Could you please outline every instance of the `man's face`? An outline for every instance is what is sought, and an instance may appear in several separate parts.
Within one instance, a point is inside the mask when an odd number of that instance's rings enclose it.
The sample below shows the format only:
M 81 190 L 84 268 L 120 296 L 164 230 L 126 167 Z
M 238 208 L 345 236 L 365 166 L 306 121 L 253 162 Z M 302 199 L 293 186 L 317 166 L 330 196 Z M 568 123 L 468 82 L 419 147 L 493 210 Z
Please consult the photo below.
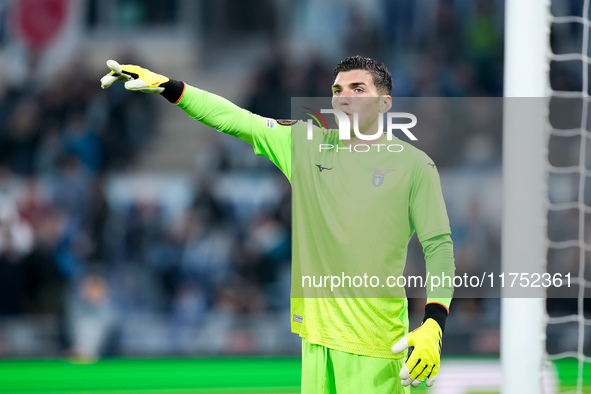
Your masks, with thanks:
M 362 70 L 352 70 L 338 73 L 332 87 L 332 108 L 342 111 L 347 114 L 353 128 L 353 114 L 358 112 L 358 121 L 359 131 L 363 133 L 367 133 L 375 132 L 378 128 L 378 117 L 381 112 L 386 112 L 389 108 L 390 95 L 380 95 L 373 81 L 372 75 L 368 71 Z

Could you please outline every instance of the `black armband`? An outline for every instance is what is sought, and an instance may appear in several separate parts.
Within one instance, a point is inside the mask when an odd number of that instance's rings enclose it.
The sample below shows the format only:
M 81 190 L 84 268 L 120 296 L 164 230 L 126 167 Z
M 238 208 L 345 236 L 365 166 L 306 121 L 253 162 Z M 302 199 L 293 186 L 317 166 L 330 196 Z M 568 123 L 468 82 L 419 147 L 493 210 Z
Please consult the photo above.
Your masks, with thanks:
M 443 334 L 445 327 L 445 322 L 448 315 L 448 310 L 443 304 L 432 302 L 425 305 L 425 312 L 423 322 L 430 318 L 436 321 L 440 326 Z
M 160 85 L 160 87 L 163 87 L 164 89 L 161 94 L 165 98 L 172 103 L 177 103 L 181 97 L 184 91 L 185 87 L 184 82 L 170 79 L 170 80 Z

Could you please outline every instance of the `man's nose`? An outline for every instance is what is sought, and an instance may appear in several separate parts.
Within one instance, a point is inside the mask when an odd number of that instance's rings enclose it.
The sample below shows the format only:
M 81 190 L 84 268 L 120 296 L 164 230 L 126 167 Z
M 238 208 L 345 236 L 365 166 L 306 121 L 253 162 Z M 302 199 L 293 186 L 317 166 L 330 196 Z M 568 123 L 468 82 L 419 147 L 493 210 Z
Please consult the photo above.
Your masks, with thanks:
M 339 97 L 339 104 L 343 105 L 344 104 L 350 104 L 351 102 L 351 93 L 349 92 L 343 91 Z
M 341 93 L 341 97 L 351 98 L 350 97 L 352 96 L 353 92 L 350 90 L 343 90 Z

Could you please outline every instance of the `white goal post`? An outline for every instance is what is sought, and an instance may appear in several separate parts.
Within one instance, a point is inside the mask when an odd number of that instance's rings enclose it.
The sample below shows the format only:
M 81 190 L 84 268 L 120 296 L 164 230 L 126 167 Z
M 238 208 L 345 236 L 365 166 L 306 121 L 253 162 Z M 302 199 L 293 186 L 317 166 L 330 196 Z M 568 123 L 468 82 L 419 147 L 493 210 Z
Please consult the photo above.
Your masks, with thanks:
M 546 117 L 548 109 L 547 102 L 550 90 L 549 81 L 549 43 L 550 19 L 549 0 L 505 0 L 504 108 L 503 133 L 503 211 L 501 264 L 503 272 L 546 272 L 547 238 L 547 157 L 548 125 Z M 503 296 L 501 302 L 501 364 L 503 380 L 501 393 L 506 394 L 544 393 L 542 378 L 545 362 L 545 332 L 546 322 L 545 297 L 542 292 L 539 298 L 508 298 Z M 524 119 L 523 110 L 541 115 Z M 514 104 L 518 97 L 540 98 L 531 100 L 519 99 L 519 107 Z

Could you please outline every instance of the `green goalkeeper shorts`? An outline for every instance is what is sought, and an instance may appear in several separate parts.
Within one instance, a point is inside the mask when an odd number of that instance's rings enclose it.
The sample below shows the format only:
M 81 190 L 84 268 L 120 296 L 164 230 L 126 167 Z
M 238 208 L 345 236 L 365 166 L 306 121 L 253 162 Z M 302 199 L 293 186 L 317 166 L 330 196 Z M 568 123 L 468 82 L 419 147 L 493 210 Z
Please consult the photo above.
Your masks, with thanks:
M 404 387 L 400 384 L 399 371 L 405 361 L 402 359 L 387 359 L 370 357 L 347 353 L 309 343 L 302 338 L 302 394 L 357 394 L 361 393 L 382 394 L 410 394 L 410 386 Z

